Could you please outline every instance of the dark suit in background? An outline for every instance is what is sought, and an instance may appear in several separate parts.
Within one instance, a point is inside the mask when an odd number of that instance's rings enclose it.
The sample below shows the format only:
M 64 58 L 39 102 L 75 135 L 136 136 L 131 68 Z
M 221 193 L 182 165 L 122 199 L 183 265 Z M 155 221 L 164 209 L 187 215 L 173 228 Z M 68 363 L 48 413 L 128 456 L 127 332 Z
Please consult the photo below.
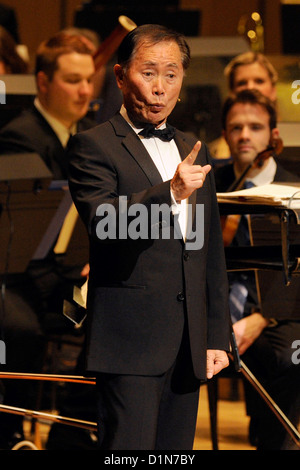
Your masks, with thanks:
M 0 159 L 2 154 L 23 153 L 35 152 L 39 154 L 53 174 L 53 180 L 67 180 L 67 169 L 68 165 L 66 159 L 65 150 L 56 134 L 47 121 L 37 109 L 33 106 L 32 108 L 24 110 L 21 114 L 3 127 L 0 131 Z M 77 123 L 77 132 L 85 130 L 95 125 L 93 121 L 87 118 L 84 118 Z

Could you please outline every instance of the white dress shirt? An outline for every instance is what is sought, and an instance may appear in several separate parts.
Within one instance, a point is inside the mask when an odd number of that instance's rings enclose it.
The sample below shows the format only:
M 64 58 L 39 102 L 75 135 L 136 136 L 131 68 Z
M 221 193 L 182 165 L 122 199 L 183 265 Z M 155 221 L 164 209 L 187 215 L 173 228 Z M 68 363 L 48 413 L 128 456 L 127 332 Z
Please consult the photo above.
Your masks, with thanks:
M 273 157 L 270 157 L 267 161 L 263 169 L 257 174 L 253 177 L 251 178 L 246 177 L 246 181 L 251 181 L 255 186 L 259 186 L 269 184 L 273 182 L 277 168 L 277 165 Z
M 164 182 L 172 179 L 176 171 L 178 164 L 182 161 L 174 139 L 169 142 L 163 141 L 157 137 L 146 138 L 142 136 L 139 136 L 141 140 L 152 159 L 161 176 L 161 177 Z M 187 205 L 188 199 L 182 200 L 181 203 L 177 203 L 170 188 L 172 204 L 172 212 L 174 215 L 178 215 L 178 221 L 184 240 L 186 236 L 187 220 Z M 120 113 L 138 135 L 143 128 L 137 128 L 130 119 L 123 104 Z M 163 124 L 159 129 L 163 129 L 167 126 Z

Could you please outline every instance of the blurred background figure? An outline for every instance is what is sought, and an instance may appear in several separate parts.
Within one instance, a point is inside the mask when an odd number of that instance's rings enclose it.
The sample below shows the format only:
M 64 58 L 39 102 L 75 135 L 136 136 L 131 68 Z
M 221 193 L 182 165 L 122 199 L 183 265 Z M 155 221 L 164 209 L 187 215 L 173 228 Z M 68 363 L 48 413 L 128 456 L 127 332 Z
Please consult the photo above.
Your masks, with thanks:
M 38 153 L 52 172 L 54 179 L 67 179 L 67 163 L 64 156 L 67 143 L 70 136 L 80 130 L 84 130 L 97 124 L 86 117 L 93 94 L 93 85 L 92 80 L 95 70 L 92 56 L 93 52 L 79 36 L 60 33 L 41 44 L 37 52 L 35 70 L 37 93 L 33 106 L 25 110 L 17 117 L 0 129 L 0 144 L 1 154 L 5 154 L 31 152 Z
M 32 152 L 40 155 L 52 173 L 54 180 L 67 180 L 67 165 L 65 150 L 70 134 L 93 127 L 96 123 L 86 117 L 93 94 L 92 78 L 94 74 L 93 52 L 79 35 L 69 35 L 61 32 L 42 42 L 37 51 L 35 69 L 37 92 L 33 105 L 3 127 L 0 132 L 0 155 L 23 154 L 25 160 L 27 154 Z M 74 283 L 84 283 L 81 272 L 85 264 L 74 259 L 71 267 L 65 260 L 63 255 L 56 255 L 54 251 L 55 242 L 46 257 L 40 260 L 31 261 L 25 272 L 20 274 L 10 273 L 6 276 L 6 287 L 2 305 L 5 313 L 1 328 L 5 340 L 7 355 L 6 365 L 1 365 L 1 370 L 15 372 L 40 372 L 43 364 L 47 335 L 71 332 L 75 334 L 73 324 L 63 316 L 63 303 L 66 298 L 72 299 Z M 18 441 L 23 439 L 23 416 L 0 413 L 0 449 L 10 448 Z M 12 406 L 33 408 L 37 395 L 28 384 L 6 380 L 3 402 Z
M 18 52 L 16 43 L 14 39 L 8 31 L 2 26 L 0 26 L 0 74 L 23 74 L 28 73 L 28 63 L 22 58 Z
M 278 79 L 278 75 L 276 70 L 267 58 L 261 53 L 249 51 L 233 58 L 225 68 L 224 73 L 227 81 L 227 85 L 230 95 L 235 94 L 244 89 L 256 89 L 269 98 L 276 104 L 277 96 L 276 84 Z M 230 150 L 223 136 L 209 143 L 209 149 L 213 158 L 219 159 L 230 158 Z
M 238 347 L 243 360 L 294 425 L 300 425 L 300 410 L 297 406 L 300 394 L 299 383 L 299 367 L 291 362 L 291 344 L 300 337 L 300 321 L 291 317 L 291 312 L 286 311 L 280 288 L 283 281 L 282 277 L 276 278 L 273 272 L 268 272 L 269 278 L 277 287 L 276 303 L 278 307 L 277 312 L 263 312 L 259 298 L 254 270 L 243 271 L 228 272 L 230 288 L 229 306 Z M 217 191 L 226 192 L 230 186 L 244 171 L 257 155 L 271 145 L 276 153 L 279 133 L 275 106 L 272 101 L 255 89 L 245 89 L 225 100 L 223 112 L 223 122 L 224 136 L 229 146 L 233 161 L 215 170 Z M 250 384 L 245 383 L 247 411 L 250 417 L 250 442 L 260 450 L 286 450 L 293 447 L 286 435 L 282 426 Z M 256 186 L 278 182 L 297 182 L 300 186 L 300 179 L 286 170 L 271 155 L 259 165 L 254 165 L 246 175 L 245 187 Z M 248 221 L 247 216 L 238 217 L 235 231 L 232 226 L 229 231 L 224 223 L 223 239 L 231 233 L 232 239 L 226 242 L 235 247 L 246 246 L 250 244 Z M 296 277 L 292 282 L 298 282 Z M 288 290 L 285 295 L 291 295 Z
M 113 72 L 113 54 L 108 61 L 99 68 L 95 65 L 96 70 L 93 79 L 94 90 L 92 99 L 90 104 L 89 115 L 99 123 L 102 123 L 111 117 L 119 110 L 122 103 L 122 96 L 116 82 Z M 62 30 L 68 34 L 76 34 L 82 37 L 95 56 L 97 53 L 102 43 L 101 38 L 97 32 L 87 28 L 72 27 Z
M 277 97 L 276 84 L 278 79 L 278 75 L 276 70 L 267 58 L 261 53 L 260 53 L 250 51 L 233 58 L 225 68 L 224 72 L 230 94 L 235 94 L 245 89 L 256 89 L 273 101 L 275 104 Z

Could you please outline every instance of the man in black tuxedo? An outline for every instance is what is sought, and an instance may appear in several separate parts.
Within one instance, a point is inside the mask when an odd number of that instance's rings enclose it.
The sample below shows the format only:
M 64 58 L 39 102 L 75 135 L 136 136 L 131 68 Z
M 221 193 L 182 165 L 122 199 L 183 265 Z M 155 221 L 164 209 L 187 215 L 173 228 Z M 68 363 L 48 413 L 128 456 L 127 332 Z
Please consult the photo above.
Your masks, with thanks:
M 91 127 L 96 124 L 85 117 L 93 94 L 92 79 L 95 69 L 92 55 L 93 51 L 79 35 L 59 33 L 41 44 L 37 52 L 35 70 L 37 89 L 37 95 L 32 108 L 23 111 L 21 115 L 8 123 L 0 132 L 0 155 L 33 152 L 39 154 L 53 174 L 53 180 L 67 180 L 67 165 L 65 149 L 71 134 Z M 63 300 L 72 296 L 74 284 L 81 281 L 82 265 L 67 266 L 62 256 L 57 256 L 50 250 L 49 256 L 42 260 L 38 260 L 30 263 L 25 273 L 6 276 L 6 288 L 4 301 L 5 315 L 1 325 L 3 329 L 7 352 L 6 365 L 1 366 L 5 371 L 28 372 L 40 372 L 44 351 L 45 331 L 61 332 L 70 331 L 72 323 L 63 316 Z M 22 417 L 2 413 L 0 417 L 0 448 L 10 447 L 19 439 L 23 438 Z M 24 390 L 23 386 L 15 381 L 5 381 L 5 389 L 4 404 L 22 407 L 33 408 L 36 403 L 28 400 L 28 389 Z M 32 230 L 34 226 L 39 221 L 33 221 Z
M 280 319 L 268 318 L 262 316 L 257 294 L 254 271 L 229 273 L 230 295 L 230 308 L 234 331 L 238 347 L 243 360 L 258 378 L 273 398 L 284 411 L 295 426 L 299 425 L 300 407 L 299 366 L 292 361 L 292 343 L 300 338 L 300 319 L 291 320 L 288 312 L 284 312 L 286 316 L 280 314 Z M 259 153 L 271 145 L 276 148 L 279 136 L 276 110 L 272 101 L 256 90 L 243 90 L 234 97 L 228 98 L 224 104 L 223 113 L 223 133 L 231 152 L 232 162 L 215 170 L 217 192 L 226 192 L 229 187 L 243 172 Z M 251 441 L 260 450 L 275 450 L 292 448 L 282 426 L 254 391 L 247 388 L 247 406 L 251 419 Z M 298 178 L 282 167 L 271 155 L 260 165 L 254 165 L 246 176 L 246 187 L 250 184 L 257 186 L 274 182 L 300 182 Z M 231 244 L 237 246 L 249 244 L 247 223 L 243 216 Z M 281 299 L 278 295 L 277 303 L 280 309 Z M 270 272 L 271 279 L 275 282 L 274 274 Z M 298 282 L 296 277 L 292 282 Z
M 200 381 L 210 378 L 228 364 L 229 325 L 226 270 L 214 180 L 207 148 L 194 138 L 169 127 L 166 122 L 178 99 L 184 74 L 190 58 L 188 45 L 181 35 L 158 25 L 142 25 L 128 34 L 119 48 L 118 63 L 114 68 L 118 86 L 123 93 L 123 107 L 113 118 L 89 131 L 78 134 L 71 139 L 68 152 L 70 162 L 69 183 L 72 196 L 89 233 L 90 241 L 90 271 L 88 295 L 88 322 L 87 369 L 97 376 L 99 399 L 99 441 L 102 448 L 123 450 L 192 449 L 196 422 Z M 161 137 L 151 134 L 151 128 L 163 132 Z M 162 209 L 161 217 L 156 218 L 158 208 Z M 106 211 L 112 216 L 106 220 Z

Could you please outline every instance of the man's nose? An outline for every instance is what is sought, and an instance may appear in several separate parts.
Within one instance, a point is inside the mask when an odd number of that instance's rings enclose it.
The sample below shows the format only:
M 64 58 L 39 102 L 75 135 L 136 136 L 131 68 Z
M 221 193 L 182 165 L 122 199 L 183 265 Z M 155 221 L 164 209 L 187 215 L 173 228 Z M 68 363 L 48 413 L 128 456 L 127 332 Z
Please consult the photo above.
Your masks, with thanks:
M 158 96 L 164 94 L 164 88 L 163 81 L 161 77 L 157 77 L 154 84 L 153 89 L 153 93 Z
M 240 132 L 240 139 L 248 139 L 249 137 L 249 128 L 247 126 L 243 126 Z
M 256 88 L 255 82 L 253 80 L 249 80 L 247 83 L 247 89 L 252 90 Z
M 79 91 L 81 95 L 91 95 L 93 90 L 93 86 L 91 82 L 87 80 L 82 80 L 80 84 Z

